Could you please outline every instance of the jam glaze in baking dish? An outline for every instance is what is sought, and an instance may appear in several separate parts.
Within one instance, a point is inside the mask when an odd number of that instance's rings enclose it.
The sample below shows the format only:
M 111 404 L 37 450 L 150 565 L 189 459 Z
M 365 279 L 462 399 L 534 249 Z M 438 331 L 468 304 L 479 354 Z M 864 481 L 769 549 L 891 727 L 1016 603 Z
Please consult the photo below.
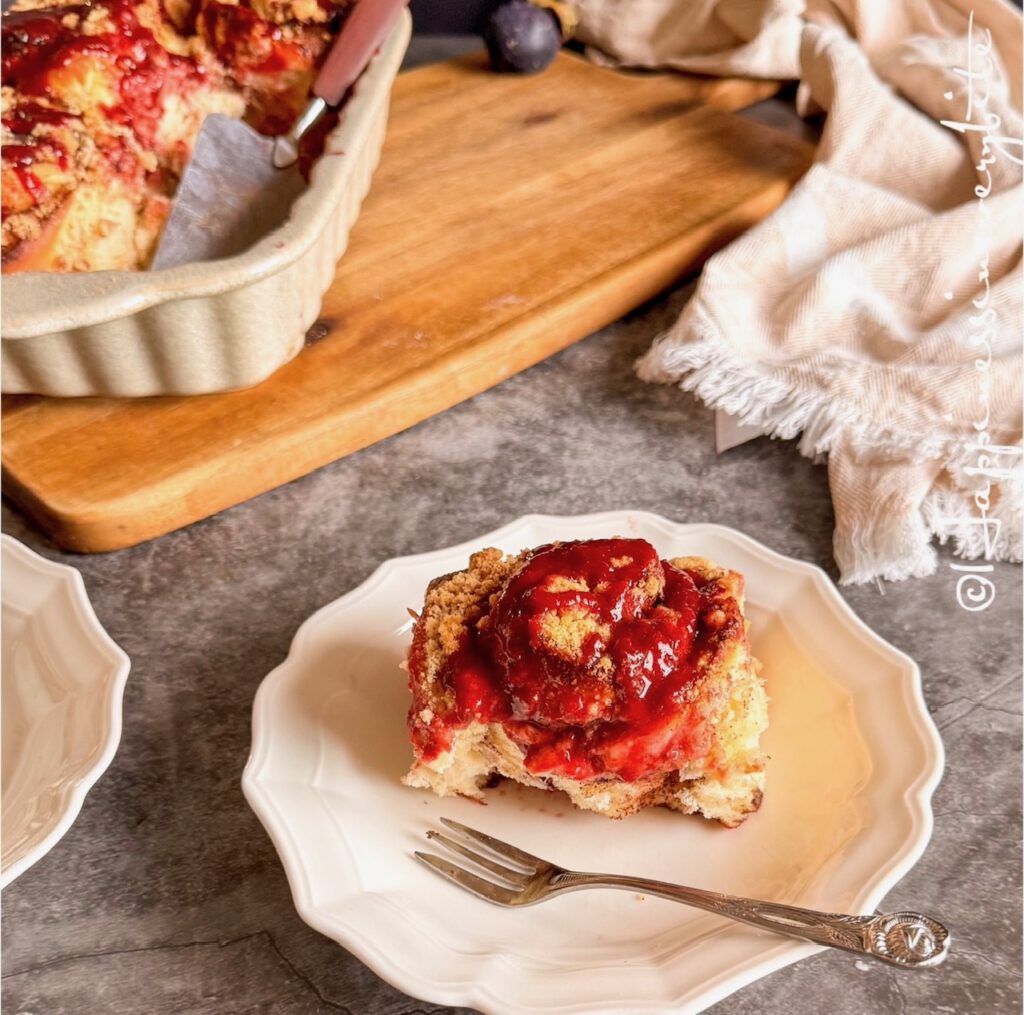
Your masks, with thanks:
M 345 7 L 326 0 L 99 0 L 95 3 L 36 6 L 25 0 L 3 18 L 3 217 L 3 271 L 36 270 L 78 271 L 144 268 L 153 253 L 174 192 L 206 114 L 216 112 L 243 118 L 267 135 L 285 131 L 305 103 L 316 66 Z

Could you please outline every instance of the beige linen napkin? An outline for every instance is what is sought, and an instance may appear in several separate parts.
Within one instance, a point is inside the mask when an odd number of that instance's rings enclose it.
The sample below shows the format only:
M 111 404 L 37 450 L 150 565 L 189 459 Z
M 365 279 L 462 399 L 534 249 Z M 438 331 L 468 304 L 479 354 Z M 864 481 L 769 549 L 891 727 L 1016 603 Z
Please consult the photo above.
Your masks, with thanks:
M 582 38 L 610 61 L 635 66 L 672 66 L 702 72 L 800 79 L 799 104 L 827 113 L 815 163 L 776 212 L 710 260 L 679 322 L 639 361 L 638 372 L 649 381 L 676 382 L 708 403 L 778 437 L 802 436 L 798 448 L 809 457 L 826 454 L 836 518 L 834 549 L 843 582 L 906 578 L 935 572 L 935 536 L 966 558 L 1021 560 L 1021 232 L 1024 210 L 1020 160 L 1020 18 L 998 0 L 976 0 L 975 12 L 951 0 L 831 0 L 582 0 Z

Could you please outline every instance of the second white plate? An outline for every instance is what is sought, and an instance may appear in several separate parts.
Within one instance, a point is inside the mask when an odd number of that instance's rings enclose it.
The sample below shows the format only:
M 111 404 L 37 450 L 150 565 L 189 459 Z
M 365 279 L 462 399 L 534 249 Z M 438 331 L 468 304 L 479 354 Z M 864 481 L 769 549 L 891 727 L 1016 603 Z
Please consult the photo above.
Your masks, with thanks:
M 5 887 L 58 843 L 77 817 L 88 791 L 111 762 L 120 739 L 122 698 L 130 660 L 103 630 L 89 602 L 81 575 L 73 568 L 47 560 L 9 536 L 2 536 L 2 871 L 0 885 Z
M 861 624 L 820 569 L 779 555 L 735 531 L 712 525 L 682 525 L 639 511 L 577 517 L 530 516 L 456 547 L 387 562 L 358 588 L 318 612 L 301 627 L 285 662 L 267 677 L 255 698 L 252 754 L 243 777 L 243 790 L 279 850 L 299 913 L 311 926 L 338 941 L 398 988 L 424 999 L 499 1013 L 698 1011 L 758 977 L 819 949 L 666 902 L 615 892 L 576 893 L 527 910 L 504 910 L 467 895 L 418 864 L 410 855 L 441 815 L 451 816 L 569 867 L 633 874 L 832 911 L 869 912 L 919 857 L 931 833 L 930 797 L 943 769 L 942 745 L 922 699 L 917 665 Z M 620 535 L 645 537 L 666 557 L 700 554 L 745 574 L 753 651 L 762 661 L 771 703 L 765 746 L 771 758 L 763 807 L 735 831 L 659 809 L 618 822 L 574 810 L 558 795 L 503 785 L 490 792 L 488 807 L 407 789 L 398 782 L 412 759 L 404 723 L 409 699 L 401 664 L 409 638 L 407 607 L 419 607 L 430 578 L 465 567 L 471 551 L 491 545 L 510 552 L 555 540 Z

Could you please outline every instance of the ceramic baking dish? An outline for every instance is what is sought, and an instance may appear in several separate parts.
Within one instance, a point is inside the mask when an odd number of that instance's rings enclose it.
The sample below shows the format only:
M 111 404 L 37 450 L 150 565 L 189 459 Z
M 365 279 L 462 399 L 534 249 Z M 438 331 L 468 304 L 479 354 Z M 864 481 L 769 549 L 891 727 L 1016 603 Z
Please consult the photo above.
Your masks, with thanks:
M 9 393 L 37 393 L 57 396 L 199 394 L 246 387 L 263 380 L 300 351 L 307 329 L 315 321 L 378 162 L 386 129 L 391 88 L 411 36 L 411 17 L 406 10 L 354 89 L 311 174 L 310 187 L 300 196 L 288 221 L 243 254 L 218 261 L 188 264 L 149 272 L 19 273 L 3 279 L 2 333 L 2 389 Z

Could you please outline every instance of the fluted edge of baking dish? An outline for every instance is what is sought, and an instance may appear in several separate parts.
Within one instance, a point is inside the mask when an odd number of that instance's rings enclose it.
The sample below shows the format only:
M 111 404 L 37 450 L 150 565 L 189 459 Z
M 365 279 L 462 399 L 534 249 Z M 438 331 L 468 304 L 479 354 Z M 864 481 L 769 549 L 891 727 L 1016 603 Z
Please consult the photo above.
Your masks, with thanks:
M 263 380 L 301 351 L 306 330 L 315 321 L 378 163 L 386 131 L 391 90 L 411 35 L 411 16 L 405 11 L 357 84 L 311 173 L 309 188 L 298 199 L 289 220 L 241 255 L 216 261 L 187 264 L 154 271 L 107 271 L 69 274 L 33 272 L 8 276 L 3 281 L 2 332 L 2 386 L 5 393 L 31 393 L 58 396 L 131 396 L 201 394 L 247 387 Z

